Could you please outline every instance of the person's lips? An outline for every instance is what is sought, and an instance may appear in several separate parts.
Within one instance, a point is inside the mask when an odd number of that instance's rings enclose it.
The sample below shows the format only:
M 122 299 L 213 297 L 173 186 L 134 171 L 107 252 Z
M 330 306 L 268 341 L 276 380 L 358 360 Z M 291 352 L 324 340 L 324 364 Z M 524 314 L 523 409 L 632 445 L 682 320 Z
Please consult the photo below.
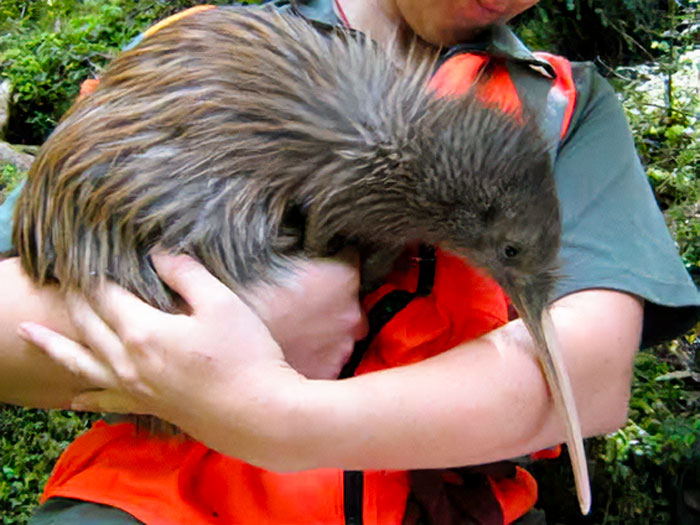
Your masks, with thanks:
M 499 16 L 503 16 L 506 12 L 506 8 L 502 2 L 491 2 L 487 0 L 475 0 L 483 10 L 493 15 Z

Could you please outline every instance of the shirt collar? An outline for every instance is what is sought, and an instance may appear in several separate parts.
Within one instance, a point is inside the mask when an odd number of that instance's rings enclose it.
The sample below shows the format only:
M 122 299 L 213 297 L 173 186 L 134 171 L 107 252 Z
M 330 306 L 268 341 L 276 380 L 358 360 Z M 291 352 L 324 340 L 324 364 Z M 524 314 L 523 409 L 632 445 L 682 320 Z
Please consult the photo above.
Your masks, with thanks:
M 333 4 L 333 0 L 273 0 L 269 2 L 282 11 L 288 11 L 300 15 L 316 24 L 329 29 L 344 25 L 335 12 Z
M 554 69 L 546 60 L 539 58 L 533 54 L 507 25 L 497 25 L 489 28 L 478 39 L 473 42 L 459 44 L 447 50 L 444 56 L 445 59 L 457 54 L 467 52 L 483 52 L 495 57 L 504 59 L 529 66 L 532 70 L 550 78 L 555 78 L 556 74 Z

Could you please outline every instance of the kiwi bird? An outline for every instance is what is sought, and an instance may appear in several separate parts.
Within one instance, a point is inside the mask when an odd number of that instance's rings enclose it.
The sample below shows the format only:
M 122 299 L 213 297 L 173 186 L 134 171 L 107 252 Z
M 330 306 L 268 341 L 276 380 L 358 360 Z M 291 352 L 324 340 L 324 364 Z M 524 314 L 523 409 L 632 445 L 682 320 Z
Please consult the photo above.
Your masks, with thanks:
M 580 427 L 569 380 L 554 340 L 546 307 L 557 276 L 560 224 L 555 183 L 546 146 L 533 123 L 485 106 L 472 95 L 449 99 L 435 97 L 427 86 L 434 61 L 413 59 L 403 66 L 396 64 L 392 52 L 345 31 L 323 33 L 304 20 L 263 9 L 217 8 L 186 17 L 165 26 L 116 59 L 105 72 L 96 91 L 73 106 L 41 149 L 17 206 L 13 236 L 25 271 L 39 283 L 58 281 L 62 288 L 86 292 L 107 276 L 161 310 L 174 311 L 177 303 L 149 263 L 148 254 L 154 247 L 195 257 L 233 291 L 243 291 L 252 281 L 274 281 L 293 269 L 295 257 L 325 255 L 339 242 L 357 243 L 366 253 L 389 253 L 414 241 L 439 245 L 489 272 L 510 297 L 535 342 L 537 354 L 555 402 L 566 423 L 568 448 L 573 464 L 582 512 L 589 511 L 590 493 Z

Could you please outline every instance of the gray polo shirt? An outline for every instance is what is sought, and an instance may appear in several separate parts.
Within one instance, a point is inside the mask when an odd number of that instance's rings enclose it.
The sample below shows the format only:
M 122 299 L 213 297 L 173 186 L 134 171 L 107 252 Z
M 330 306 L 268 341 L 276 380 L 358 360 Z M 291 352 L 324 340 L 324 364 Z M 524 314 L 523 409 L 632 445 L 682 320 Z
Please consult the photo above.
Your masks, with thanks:
M 569 131 L 556 149 L 554 167 L 561 207 L 563 232 L 561 254 L 562 278 L 556 289 L 555 299 L 584 289 L 603 288 L 628 292 L 645 299 L 643 341 L 645 345 L 677 336 L 690 328 L 700 316 L 700 295 L 684 266 L 667 228 L 635 149 L 633 139 L 622 109 L 613 90 L 590 63 L 571 63 L 578 96 Z M 539 59 L 505 26 L 490 28 L 478 41 L 458 46 L 447 51 L 448 56 L 461 52 L 480 51 L 505 59 L 510 69 L 533 78 L 532 85 L 555 74 L 548 63 Z M 341 23 L 334 11 L 332 0 L 277 0 L 274 4 L 282 9 L 290 10 L 324 25 L 337 25 Z M 519 91 L 527 103 L 527 94 Z
M 577 90 L 577 102 L 569 130 L 556 151 L 554 166 L 561 206 L 563 231 L 561 255 L 563 277 L 556 290 L 556 298 L 584 289 L 603 288 L 627 292 L 645 299 L 643 343 L 649 344 L 676 336 L 688 330 L 700 315 L 700 296 L 681 261 L 638 157 L 626 119 L 612 89 L 590 63 L 573 63 L 573 74 Z M 505 27 L 496 27 L 486 32 L 480 41 L 463 45 L 448 51 L 447 55 L 476 49 L 506 59 L 510 68 L 518 68 L 520 75 L 531 76 L 534 85 L 553 74 L 549 64 L 538 59 Z M 299 14 L 322 26 L 338 26 L 340 21 L 334 12 L 332 0 L 276 0 L 273 4 L 281 9 Z M 0 252 L 3 240 L 8 241 L 11 222 L 9 211 L 15 203 L 10 197 L 0 209 Z

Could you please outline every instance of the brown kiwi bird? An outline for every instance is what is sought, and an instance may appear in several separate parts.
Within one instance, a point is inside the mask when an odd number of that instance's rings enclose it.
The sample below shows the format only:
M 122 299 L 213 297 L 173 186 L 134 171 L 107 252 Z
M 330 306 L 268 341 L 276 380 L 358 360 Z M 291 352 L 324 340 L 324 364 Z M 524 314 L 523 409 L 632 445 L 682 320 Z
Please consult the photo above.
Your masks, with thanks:
M 427 85 L 434 62 L 414 59 L 401 68 L 388 51 L 348 31 L 322 32 L 302 19 L 259 8 L 218 8 L 190 15 L 161 28 L 111 63 L 95 92 L 76 103 L 48 139 L 32 167 L 16 209 L 13 237 L 25 270 L 37 283 L 58 282 L 62 288 L 86 292 L 108 277 L 164 311 L 176 311 L 176 300 L 156 274 L 147 257 L 153 248 L 191 255 L 234 291 L 241 292 L 254 281 L 274 281 L 293 269 L 295 257 L 326 255 L 340 242 L 359 244 L 364 253 L 388 254 L 416 241 L 442 246 L 489 272 L 510 297 L 531 334 L 556 405 L 566 422 L 567 440 L 583 513 L 590 508 L 590 491 L 579 422 L 569 381 L 552 332 L 546 308 L 556 277 L 561 221 L 547 146 L 534 125 L 485 106 L 472 95 L 450 99 L 434 97 Z

